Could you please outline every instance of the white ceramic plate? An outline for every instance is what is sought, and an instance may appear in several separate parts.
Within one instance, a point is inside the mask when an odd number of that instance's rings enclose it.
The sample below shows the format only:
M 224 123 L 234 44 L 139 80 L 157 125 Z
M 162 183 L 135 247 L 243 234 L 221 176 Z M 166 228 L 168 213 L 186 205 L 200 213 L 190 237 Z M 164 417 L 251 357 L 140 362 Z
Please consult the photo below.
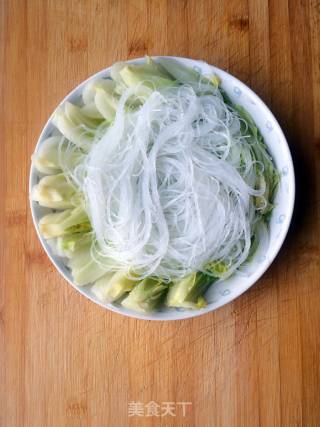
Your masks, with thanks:
M 33 220 L 39 238 L 45 251 L 56 268 L 64 278 L 83 295 L 100 305 L 115 312 L 136 318 L 152 320 L 173 320 L 193 317 L 210 312 L 235 299 L 253 285 L 269 267 L 279 251 L 285 238 L 290 224 L 294 206 L 295 186 L 294 172 L 292 160 L 286 139 L 277 121 L 268 108 L 258 96 L 242 82 L 226 72 L 200 61 L 184 58 L 172 57 L 184 64 L 197 70 L 205 75 L 214 73 L 220 77 L 221 85 L 232 101 L 243 106 L 250 114 L 259 128 L 281 174 L 280 186 L 275 200 L 275 204 L 270 223 L 270 239 L 268 249 L 258 250 L 245 274 L 237 273 L 230 278 L 220 283 L 212 285 L 206 294 L 208 302 L 207 308 L 196 310 L 177 309 L 165 307 L 160 311 L 144 315 L 132 311 L 115 304 L 103 304 L 90 292 L 90 286 L 78 287 L 73 283 L 71 273 L 60 258 L 55 256 L 46 242 L 39 233 L 38 224 L 40 218 L 50 210 L 39 206 L 36 202 L 30 202 Z M 86 83 L 92 79 L 108 76 L 110 67 L 90 77 L 76 88 L 62 101 L 60 105 L 67 101 L 76 102 L 79 98 Z M 37 150 L 45 138 L 49 137 L 54 128 L 52 124 L 52 114 L 40 135 L 36 148 Z M 38 175 L 36 169 L 31 166 L 30 177 L 30 190 L 38 181 Z M 145 58 L 139 58 L 127 62 L 136 63 L 141 62 Z

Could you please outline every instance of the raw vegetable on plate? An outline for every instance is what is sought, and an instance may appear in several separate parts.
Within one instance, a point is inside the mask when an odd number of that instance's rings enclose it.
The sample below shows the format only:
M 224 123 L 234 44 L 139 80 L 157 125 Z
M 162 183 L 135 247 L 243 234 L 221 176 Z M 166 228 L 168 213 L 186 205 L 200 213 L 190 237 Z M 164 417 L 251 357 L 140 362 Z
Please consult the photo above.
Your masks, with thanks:
M 34 202 L 52 210 L 39 220 L 39 230 L 57 256 L 62 257 L 70 270 L 75 284 L 79 286 L 90 286 L 93 294 L 104 303 L 120 304 L 128 309 L 140 312 L 157 310 L 164 306 L 190 310 L 206 306 L 205 292 L 216 282 L 224 280 L 243 268 L 252 257 L 259 244 L 268 237 L 268 223 L 279 181 L 279 173 L 255 123 L 242 106 L 233 104 L 221 88 L 219 78 L 214 74 L 204 76 L 173 59 L 157 58 L 146 58 L 145 62 L 136 64 L 123 62 L 112 65 L 110 75 L 92 80 L 84 87 L 81 100 L 76 104 L 67 102 L 55 112 L 53 122 L 55 129 L 51 136 L 42 142 L 32 157 L 33 166 L 38 170 L 39 182 L 32 188 L 31 197 Z

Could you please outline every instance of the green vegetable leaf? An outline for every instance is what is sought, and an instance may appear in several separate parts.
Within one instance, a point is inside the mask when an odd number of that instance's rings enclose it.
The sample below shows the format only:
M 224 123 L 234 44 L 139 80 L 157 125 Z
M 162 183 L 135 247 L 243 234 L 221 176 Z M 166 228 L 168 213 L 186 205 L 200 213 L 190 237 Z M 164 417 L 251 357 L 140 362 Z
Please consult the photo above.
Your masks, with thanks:
M 164 283 L 159 279 L 150 278 L 146 278 L 137 284 L 129 294 L 122 302 L 122 306 L 135 311 L 142 312 L 149 312 L 153 310 L 160 305 L 162 301 L 163 301 L 168 290 L 168 284 Z
M 31 195 L 32 200 L 36 201 L 42 206 L 51 208 L 56 209 L 65 209 L 74 207 L 72 199 L 75 194 L 75 190 L 65 178 L 64 174 L 58 174 L 56 175 L 52 175 L 46 176 L 41 179 L 38 184 L 33 187 Z
M 73 257 L 68 261 L 68 266 L 71 270 L 72 275 L 75 281 L 78 286 L 82 286 L 87 284 L 94 283 L 98 279 L 104 275 L 105 275 L 108 270 L 103 264 L 99 263 L 94 259 L 92 257 L 91 248 L 83 247 L 74 252 Z
M 249 113 L 240 105 L 236 104 L 234 107 L 240 117 L 247 123 L 248 127 L 247 131 L 253 138 L 252 145 L 252 149 L 255 159 L 262 163 L 264 167 L 263 175 L 259 172 L 256 186 L 256 188 L 261 188 L 262 185 L 265 186 L 265 191 L 263 195 L 255 198 L 255 204 L 260 213 L 267 220 L 268 216 L 273 208 L 273 201 L 280 182 L 280 175 L 276 168 L 265 144 L 262 136 L 260 132 Z M 245 127 L 244 123 L 242 127 Z M 244 129 L 242 129 L 243 133 Z
M 49 175 L 52 174 L 58 174 L 61 170 L 61 166 L 59 162 L 59 158 L 58 147 L 61 140 L 61 136 L 51 136 L 42 142 L 37 152 L 32 155 L 32 161 L 37 170 L 41 173 Z
M 198 308 L 201 306 L 205 306 L 205 300 L 203 296 L 211 284 L 217 279 L 203 273 L 197 272 L 199 273 L 192 273 L 185 277 L 181 279 L 174 280 L 172 286 L 170 286 L 166 301 L 166 305 L 170 307 Z
M 119 271 L 117 272 L 112 272 L 108 273 L 95 282 L 95 283 L 91 290 L 97 296 L 100 301 L 105 302 L 112 302 L 117 300 L 122 297 L 126 293 L 131 291 L 138 282 L 128 278 L 124 272 Z
M 66 234 L 57 238 L 57 244 L 56 242 L 58 252 L 64 256 L 71 258 L 80 250 L 85 249 L 90 250 L 93 241 L 92 232 L 80 232 L 78 233 Z
M 68 209 L 58 213 L 51 213 L 44 216 L 40 219 L 39 224 L 39 229 L 41 234 L 46 238 L 56 237 L 64 235 L 77 232 L 90 231 L 91 227 L 89 220 L 85 212 L 82 207 L 77 207 L 73 209 Z

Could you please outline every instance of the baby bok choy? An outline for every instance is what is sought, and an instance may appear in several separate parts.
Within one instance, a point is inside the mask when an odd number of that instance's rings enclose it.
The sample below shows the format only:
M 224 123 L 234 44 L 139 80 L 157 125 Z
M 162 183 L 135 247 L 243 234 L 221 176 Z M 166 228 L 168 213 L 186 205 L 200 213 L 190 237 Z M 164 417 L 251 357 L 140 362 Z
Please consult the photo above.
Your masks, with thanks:
M 121 303 L 122 306 L 131 310 L 144 313 L 153 311 L 158 307 L 164 302 L 166 294 L 168 290 L 169 285 L 165 283 L 160 279 L 150 278 L 146 278 L 137 284 L 132 290 L 129 294 Z

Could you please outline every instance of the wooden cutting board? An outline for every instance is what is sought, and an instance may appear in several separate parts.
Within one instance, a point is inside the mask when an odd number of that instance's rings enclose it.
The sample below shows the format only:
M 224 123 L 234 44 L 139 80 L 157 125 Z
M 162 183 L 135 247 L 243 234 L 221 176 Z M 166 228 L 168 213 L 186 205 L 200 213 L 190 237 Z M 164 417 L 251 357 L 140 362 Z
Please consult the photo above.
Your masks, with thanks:
M 177 0 L 98 1 L 80 0 L 0 0 L 0 175 L 1 233 L 0 340 L 0 425 L 4 427 L 27 426 L 37 427 L 50 426 L 223 426 L 320 426 L 320 274 L 319 268 L 320 212 L 320 1 L 276 0 L 181 1 Z M 282 125 L 294 157 L 297 177 L 297 201 L 294 221 L 285 244 L 273 265 L 257 284 L 234 302 L 210 314 L 190 320 L 165 323 L 128 319 L 104 310 L 82 297 L 57 274 L 40 245 L 32 224 L 28 200 L 28 179 L 30 157 L 41 129 L 58 102 L 82 80 L 116 61 L 147 54 L 177 55 L 203 59 L 230 72 L 252 87 L 270 107 Z

